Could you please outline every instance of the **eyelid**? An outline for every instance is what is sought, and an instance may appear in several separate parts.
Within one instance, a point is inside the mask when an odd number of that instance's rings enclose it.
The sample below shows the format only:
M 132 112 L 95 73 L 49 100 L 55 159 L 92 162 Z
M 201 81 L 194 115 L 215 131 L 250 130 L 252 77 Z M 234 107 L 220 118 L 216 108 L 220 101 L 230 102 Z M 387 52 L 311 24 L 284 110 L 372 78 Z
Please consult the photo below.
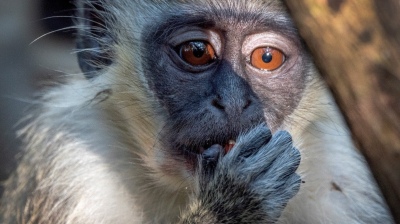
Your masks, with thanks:
M 246 61 L 246 67 L 247 71 L 255 75 L 259 75 L 263 76 L 267 74 L 270 75 L 278 75 L 287 72 L 298 62 L 298 59 L 302 57 L 298 54 L 302 50 L 300 45 L 296 42 L 282 34 L 271 31 L 266 31 L 268 32 L 257 33 L 246 36 L 242 44 L 242 56 Z M 258 48 L 262 48 L 263 47 L 270 47 L 278 49 L 284 54 L 284 64 L 272 71 L 268 70 L 264 70 L 256 68 L 251 65 L 251 56 L 253 51 Z
M 286 57 L 289 57 L 295 49 L 293 49 L 293 46 L 288 38 L 277 33 L 267 32 L 263 32 L 265 33 L 258 33 L 247 36 L 243 42 L 242 49 L 242 53 L 245 57 L 247 59 L 252 53 L 255 49 L 262 47 L 270 47 L 278 49 L 284 53 Z
M 208 41 L 209 39 L 208 35 L 203 31 L 197 30 L 192 30 L 194 31 L 190 31 L 179 34 L 173 37 L 169 40 L 169 44 L 173 46 L 173 47 L 177 47 L 177 46 L 186 42 L 197 40 L 202 41 Z
M 195 41 L 204 41 L 210 43 L 213 47 L 217 56 L 223 55 L 222 54 L 222 39 L 219 33 L 213 30 L 206 30 L 198 28 L 192 28 L 192 30 L 184 29 L 186 30 L 180 31 L 179 31 L 177 35 L 173 36 L 169 41 L 168 44 L 174 48 L 186 42 Z

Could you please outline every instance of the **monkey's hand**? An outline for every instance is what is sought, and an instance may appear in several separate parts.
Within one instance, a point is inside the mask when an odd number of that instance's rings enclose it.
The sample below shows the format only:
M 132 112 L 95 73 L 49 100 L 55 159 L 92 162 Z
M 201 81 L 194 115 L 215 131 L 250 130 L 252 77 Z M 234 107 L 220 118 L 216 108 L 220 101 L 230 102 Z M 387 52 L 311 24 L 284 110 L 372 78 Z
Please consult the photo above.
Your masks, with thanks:
M 245 135 L 241 136 L 231 151 L 222 158 L 223 150 L 221 146 L 213 146 L 204 152 L 199 177 L 199 191 L 189 209 L 188 213 L 184 214 L 181 221 L 183 223 L 275 223 L 288 202 L 299 190 L 301 179 L 295 172 L 300 162 L 300 152 L 293 147 L 291 136 L 286 131 L 279 132 L 272 136 L 268 128 L 264 125 L 260 125 Z

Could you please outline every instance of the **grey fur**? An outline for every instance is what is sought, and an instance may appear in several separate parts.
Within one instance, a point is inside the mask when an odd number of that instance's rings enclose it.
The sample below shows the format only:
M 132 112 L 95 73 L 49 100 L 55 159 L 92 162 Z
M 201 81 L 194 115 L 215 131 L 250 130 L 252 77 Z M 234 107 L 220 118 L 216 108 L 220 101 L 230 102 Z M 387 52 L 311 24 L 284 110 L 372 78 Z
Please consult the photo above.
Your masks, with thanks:
M 293 197 L 298 191 L 300 187 L 300 177 L 294 173 L 300 162 L 300 155 L 298 151 L 292 147 L 292 141 L 290 135 L 286 132 L 280 132 L 276 134 L 271 138 L 271 134 L 267 127 L 263 126 L 258 126 L 247 134 L 240 137 L 236 145 L 231 152 L 224 156 L 218 164 L 213 172 L 212 177 L 204 177 L 204 173 L 200 177 L 200 192 L 190 210 L 183 218 L 182 223 L 275 223 L 280 216 L 289 199 Z

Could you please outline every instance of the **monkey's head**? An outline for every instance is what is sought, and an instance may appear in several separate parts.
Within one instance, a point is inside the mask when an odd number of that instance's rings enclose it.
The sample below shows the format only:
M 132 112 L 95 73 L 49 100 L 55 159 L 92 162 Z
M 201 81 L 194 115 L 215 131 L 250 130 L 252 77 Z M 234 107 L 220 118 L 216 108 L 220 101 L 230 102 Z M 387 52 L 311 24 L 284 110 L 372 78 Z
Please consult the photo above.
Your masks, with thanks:
M 242 133 L 265 121 L 273 131 L 283 127 L 298 108 L 313 76 L 313 67 L 295 28 L 283 4 L 277 0 L 232 0 L 154 1 L 110 0 L 95 1 L 91 0 L 80 6 L 81 10 L 79 22 L 82 26 L 78 40 L 80 66 L 91 82 L 106 82 L 112 84 L 113 93 L 123 116 L 133 132 L 132 139 L 150 132 L 148 138 L 155 140 L 146 151 L 142 152 L 160 173 L 179 176 L 187 176 L 195 166 L 197 156 L 214 143 L 227 148 Z

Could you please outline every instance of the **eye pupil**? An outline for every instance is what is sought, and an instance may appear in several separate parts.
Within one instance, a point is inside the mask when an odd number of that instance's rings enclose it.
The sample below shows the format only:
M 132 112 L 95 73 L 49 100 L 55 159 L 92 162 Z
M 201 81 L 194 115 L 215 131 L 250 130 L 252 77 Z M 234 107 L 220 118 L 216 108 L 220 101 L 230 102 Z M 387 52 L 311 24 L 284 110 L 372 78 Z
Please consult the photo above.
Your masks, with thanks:
M 204 43 L 200 42 L 193 42 L 190 44 L 193 51 L 193 55 L 197 58 L 201 58 L 204 54 L 206 50 L 206 45 L 205 47 Z
M 273 59 L 273 54 L 272 56 L 271 52 L 267 51 L 269 52 L 265 52 L 262 56 L 262 58 L 263 62 L 268 63 L 270 63 Z

